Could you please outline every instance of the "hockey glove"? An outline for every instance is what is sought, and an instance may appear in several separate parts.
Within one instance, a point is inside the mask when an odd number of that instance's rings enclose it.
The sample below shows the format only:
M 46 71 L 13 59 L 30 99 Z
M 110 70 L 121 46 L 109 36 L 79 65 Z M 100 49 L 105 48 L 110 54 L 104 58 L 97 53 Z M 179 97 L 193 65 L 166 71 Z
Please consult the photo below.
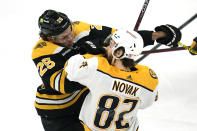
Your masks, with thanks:
M 95 43 L 99 41 L 96 41 L 92 42 L 94 41 L 86 41 L 83 43 L 81 43 L 81 45 L 79 49 L 80 54 L 86 54 L 87 53 L 96 55 L 99 54 L 104 54 L 105 50 L 101 45 L 98 44 L 100 43 Z
M 155 29 L 155 31 L 161 31 L 165 33 L 166 35 L 166 37 L 160 38 L 156 40 L 158 43 L 166 45 L 172 47 L 178 47 L 178 43 L 181 39 L 181 35 L 182 37 L 181 31 L 177 28 L 171 25 L 168 24 L 166 25 L 157 26 Z
M 192 55 L 197 55 L 197 36 L 196 39 L 195 37 L 191 46 L 190 45 L 191 50 L 189 50 Z

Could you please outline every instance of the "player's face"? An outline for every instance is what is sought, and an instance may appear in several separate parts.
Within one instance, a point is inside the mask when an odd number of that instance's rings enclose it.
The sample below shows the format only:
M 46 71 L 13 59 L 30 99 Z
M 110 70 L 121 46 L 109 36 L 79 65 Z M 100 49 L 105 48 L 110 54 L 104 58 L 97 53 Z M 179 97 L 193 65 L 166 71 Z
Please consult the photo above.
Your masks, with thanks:
M 124 52 L 122 48 L 118 49 L 116 49 L 113 53 L 112 50 L 115 45 L 116 44 L 114 40 L 110 40 L 110 42 L 109 46 L 106 47 L 106 55 L 109 62 L 109 63 L 113 65 L 112 60 L 115 55 L 116 58 L 120 58 L 123 54 Z M 114 53 L 113 55 L 111 54 Z
M 72 47 L 74 42 L 73 41 L 73 34 L 71 28 L 71 26 L 69 26 L 66 30 L 55 38 L 55 42 L 58 43 L 62 44 L 64 46 L 68 47 Z

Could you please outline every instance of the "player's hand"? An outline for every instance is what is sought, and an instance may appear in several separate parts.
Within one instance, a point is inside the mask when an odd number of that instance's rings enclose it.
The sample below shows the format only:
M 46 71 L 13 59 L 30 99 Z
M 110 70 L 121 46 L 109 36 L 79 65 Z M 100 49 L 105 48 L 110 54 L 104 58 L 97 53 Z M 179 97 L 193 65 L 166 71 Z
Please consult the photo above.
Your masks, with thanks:
M 179 29 L 174 26 L 167 24 L 165 25 L 157 26 L 155 29 L 156 32 L 161 31 L 165 33 L 165 37 L 157 39 L 156 41 L 161 44 L 162 44 L 172 47 L 178 47 L 178 43 L 181 39 L 182 35 L 180 29 Z
M 196 36 L 193 40 L 193 42 L 191 46 L 190 47 L 192 51 L 189 52 L 193 55 L 197 55 L 197 38 Z
M 82 54 L 86 54 L 87 53 L 96 55 L 99 54 L 104 54 L 105 50 L 101 45 L 98 44 L 101 44 L 97 42 L 99 41 L 85 41 L 83 44 L 82 42 L 79 50 L 81 55 Z

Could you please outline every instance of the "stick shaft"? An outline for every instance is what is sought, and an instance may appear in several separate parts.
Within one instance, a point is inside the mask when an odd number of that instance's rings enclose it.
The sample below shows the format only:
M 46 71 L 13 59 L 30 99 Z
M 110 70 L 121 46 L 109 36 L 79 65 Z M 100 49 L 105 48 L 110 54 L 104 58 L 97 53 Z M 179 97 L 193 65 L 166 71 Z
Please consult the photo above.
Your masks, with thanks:
M 155 53 L 167 52 L 174 51 L 187 50 L 183 47 L 179 47 L 175 48 L 171 48 L 161 49 L 150 51 L 143 51 L 142 54 L 146 54 Z M 188 46 L 187 46 L 188 48 L 190 47 Z
M 138 31 L 139 25 L 140 27 L 141 22 L 146 10 L 150 0 L 145 0 L 145 1 L 142 8 L 140 13 L 136 22 L 136 24 L 134 28 L 134 31 Z

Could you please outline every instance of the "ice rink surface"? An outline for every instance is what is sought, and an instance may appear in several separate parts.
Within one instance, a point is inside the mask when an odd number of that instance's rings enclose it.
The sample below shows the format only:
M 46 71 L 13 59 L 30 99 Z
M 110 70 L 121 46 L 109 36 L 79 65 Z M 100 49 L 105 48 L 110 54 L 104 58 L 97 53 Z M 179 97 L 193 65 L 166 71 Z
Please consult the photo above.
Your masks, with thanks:
M 2 131 L 10 131 L 14 130 L 19 131 L 43 131 L 40 119 L 37 115 L 35 110 L 33 104 L 35 98 L 36 88 L 41 82 L 34 64 L 31 58 L 32 49 L 39 38 L 38 34 L 39 30 L 37 24 L 38 18 L 43 11 L 47 9 L 52 9 L 66 13 L 72 20 L 80 20 L 91 24 L 104 25 L 116 28 L 134 27 L 143 4 L 145 0 L 82 0 L 69 0 L 34 0 L 30 1 L 24 0 L 8 0 L 0 2 L 0 33 L 1 39 L 0 54 L 1 62 L 0 66 L 1 74 L 1 87 L 0 98 L 1 102 L 0 115 L 1 124 L 0 129 Z M 192 56 L 186 51 L 178 51 L 173 52 L 153 54 L 149 56 L 141 62 L 139 64 L 150 66 L 157 74 L 160 82 L 158 86 L 159 92 L 159 100 L 152 106 L 144 110 L 140 110 L 138 113 L 140 124 L 140 131 L 197 131 L 197 60 L 197 56 Z M 139 29 L 153 30 L 155 26 L 165 24 L 171 24 L 178 27 L 182 24 L 197 12 L 197 0 L 150 0 L 148 7 Z M 197 19 L 196 19 L 183 29 L 182 30 L 182 38 L 181 42 L 186 45 L 190 45 L 192 43 L 192 39 L 197 36 Z M 166 48 L 165 45 L 159 48 Z

